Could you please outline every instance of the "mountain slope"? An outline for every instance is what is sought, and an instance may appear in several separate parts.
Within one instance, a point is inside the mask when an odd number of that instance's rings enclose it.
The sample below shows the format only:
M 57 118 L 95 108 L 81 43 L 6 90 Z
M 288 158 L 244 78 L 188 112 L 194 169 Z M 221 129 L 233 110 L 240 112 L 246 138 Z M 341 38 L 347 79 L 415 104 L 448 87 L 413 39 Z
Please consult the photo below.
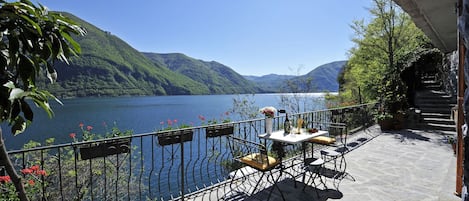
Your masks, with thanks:
M 287 81 L 297 76 L 286 75 L 268 74 L 270 75 L 258 76 L 243 76 L 247 79 L 256 83 L 262 90 L 267 92 L 274 93 L 281 92 L 280 90 Z
M 337 79 L 339 73 L 343 68 L 347 61 L 337 61 L 319 66 L 308 73 L 300 76 L 282 75 L 271 74 L 263 76 L 244 76 L 245 78 L 254 82 L 261 88 L 265 91 L 276 93 L 293 92 L 289 84 L 293 83 L 296 86 L 295 91 L 300 92 L 318 92 L 329 91 L 333 92 L 338 91 L 339 85 Z M 311 80 L 311 86 L 309 87 L 304 84 L 309 80 Z
M 211 94 L 227 94 L 250 93 L 256 93 L 262 91 L 255 84 L 247 80 L 242 76 L 237 73 L 230 68 L 224 65 L 214 61 L 210 62 L 195 59 L 179 53 L 166 54 L 148 53 L 142 53 L 155 63 L 153 64 L 166 66 L 173 71 L 184 75 L 198 82 L 203 83 L 207 86 Z
M 70 14 L 64 14 L 83 26 L 87 31 L 87 35 L 83 37 L 76 37 L 77 42 L 81 45 L 82 53 L 80 57 L 71 59 L 71 65 L 67 65 L 63 63 L 57 63 L 55 66 L 58 73 L 58 82 L 53 85 L 46 85 L 47 89 L 51 90 L 55 94 L 62 97 L 89 96 L 110 96 L 133 95 L 164 95 L 187 94 L 208 94 L 209 90 L 205 85 L 173 71 L 162 65 L 156 65 L 143 55 L 122 40 L 108 32 L 103 31 L 96 27 Z
M 347 63 L 347 61 L 336 61 L 334 62 L 328 63 L 320 66 L 305 75 L 301 76 L 300 75 L 300 79 L 305 78 L 312 78 L 313 82 L 315 85 L 317 91 L 327 91 L 334 92 L 338 91 L 339 87 L 338 81 L 337 79 L 339 74 Z

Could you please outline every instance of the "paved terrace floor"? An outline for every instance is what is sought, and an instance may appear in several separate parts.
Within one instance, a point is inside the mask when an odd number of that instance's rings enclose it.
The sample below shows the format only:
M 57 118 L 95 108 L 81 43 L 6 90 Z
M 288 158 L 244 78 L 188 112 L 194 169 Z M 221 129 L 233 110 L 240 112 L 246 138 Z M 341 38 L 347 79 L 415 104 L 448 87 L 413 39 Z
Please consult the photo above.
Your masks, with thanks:
M 293 179 L 286 179 L 280 182 L 280 187 L 287 200 L 292 201 L 321 200 L 334 200 L 357 201 L 371 200 L 388 201 L 450 201 L 462 199 L 452 194 L 455 190 L 455 167 L 456 159 L 449 144 L 445 143 L 444 138 L 441 134 L 420 130 L 408 130 L 381 132 L 380 127 L 376 125 L 350 136 L 349 143 L 358 142 L 351 152 L 346 154 L 348 176 L 342 180 L 338 190 L 334 190 L 330 183 L 326 184 L 332 189 L 326 190 L 318 190 L 319 198 L 316 194 L 315 188 L 308 186 L 304 192 L 300 177 L 296 180 L 300 181 L 298 188 L 294 188 Z M 265 200 L 265 196 L 252 197 L 234 197 L 228 200 Z M 278 191 L 274 190 L 270 200 L 281 200 Z M 265 189 L 258 194 L 266 194 L 270 189 Z M 363 142 L 357 139 L 368 139 Z

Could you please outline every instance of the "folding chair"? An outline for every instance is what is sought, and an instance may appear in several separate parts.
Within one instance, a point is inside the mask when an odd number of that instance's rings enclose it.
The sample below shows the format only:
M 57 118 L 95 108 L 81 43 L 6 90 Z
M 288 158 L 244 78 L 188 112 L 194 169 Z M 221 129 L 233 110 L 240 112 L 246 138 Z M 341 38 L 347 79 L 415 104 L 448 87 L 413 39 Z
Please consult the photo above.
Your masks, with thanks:
M 314 128 L 316 128 L 320 130 L 327 130 L 329 134 L 329 136 L 319 136 L 311 139 L 309 142 L 312 146 L 312 152 L 311 154 L 313 158 L 314 152 L 313 154 L 314 148 L 314 144 L 329 146 L 337 147 L 336 138 L 338 137 L 342 140 L 341 136 L 345 135 L 347 133 L 347 129 L 346 124 L 342 123 L 326 122 L 310 122 L 310 123 L 309 127 Z
M 336 141 L 333 143 L 327 144 L 328 148 L 320 151 L 321 157 L 324 161 L 325 170 L 332 170 L 332 172 L 327 176 L 333 178 L 333 184 L 337 191 L 338 190 L 340 181 L 348 175 L 346 171 L 346 166 L 347 166 L 345 158 L 345 154 L 350 151 L 347 146 L 347 142 L 348 132 L 345 124 L 339 123 L 331 123 L 331 128 L 332 128 L 329 132 L 335 136 Z M 351 176 L 352 180 L 355 179 Z
M 314 144 L 329 147 L 325 149 L 320 151 L 321 156 L 319 162 L 317 161 L 312 165 L 307 162 L 305 164 L 306 168 L 308 168 L 316 173 L 326 189 L 327 187 L 324 183 L 323 177 L 329 177 L 334 179 L 333 185 L 338 189 L 338 184 L 336 181 L 340 176 L 344 174 L 346 165 L 345 159 L 343 156 L 348 150 L 346 143 L 348 133 L 346 124 L 342 123 L 326 122 L 310 122 L 310 127 L 316 128 L 320 130 L 326 130 L 329 132 L 329 136 L 319 136 L 312 139 L 308 142 L 312 145 L 311 157 L 313 157 L 307 161 L 315 160 L 319 158 L 314 158 Z M 330 172 L 326 172 L 327 169 Z
M 277 184 L 280 177 L 275 178 L 275 176 L 272 171 L 274 169 L 281 165 L 280 161 L 273 157 L 267 155 L 267 150 L 265 145 L 236 137 L 232 136 L 227 136 L 230 149 L 232 156 L 233 154 L 234 161 L 241 163 L 244 167 L 237 169 L 233 175 L 236 175 L 233 177 L 251 179 L 255 178 L 255 186 L 251 190 L 250 185 L 253 183 L 247 183 L 247 181 L 243 181 L 244 186 L 248 186 L 247 194 L 251 196 L 257 193 L 259 185 L 265 181 L 261 180 L 266 176 L 267 181 L 271 183 L 272 187 L 269 193 L 267 201 L 269 200 L 272 193 L 275 187 L 279 191 L 281 195 L 283 200 L 285 200 L 284 196 Z M 260 177 L 258 179 L 255 175 L 256 172 L 248 171 L 244 169 L 246 166 L 254 169 L 261 173 Z M 231 183 L 230 185 L 231 189 L 233 189 Z M 232 183 L 236 180 L 232 179 Z

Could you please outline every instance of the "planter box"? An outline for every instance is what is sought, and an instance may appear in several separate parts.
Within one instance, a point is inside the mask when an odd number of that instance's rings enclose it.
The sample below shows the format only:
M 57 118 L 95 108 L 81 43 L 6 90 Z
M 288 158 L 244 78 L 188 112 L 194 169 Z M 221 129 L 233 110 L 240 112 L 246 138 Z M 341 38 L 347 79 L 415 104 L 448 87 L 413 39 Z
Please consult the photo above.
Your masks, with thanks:
M 381 130 L 390 130 L 394 129 L 394 119 L 382 119 L 384 120 L 379 120 L 378 122 L 379 126 L 380 124 Z
M 193 130 L 176 130 L 174 131 L 164 131 L 157 134 L 158 142 L 158 144 L 162 146 L 174 144 L 178 143 L 182 143 L 188 141 L 192 141 L 193 137 Z
M 223 125 L 211 126 L 206 128 L 206 138 L 216 137 L 220 136 L 229 135 L 234 133 L 234 125 L 232 124 L 228 124 L 230 125 Z
M 95 158 L 124 153 L 129 153 L 130 151 L 131 142 L 130 138 L 128 139 L 121 139 L 109 141 L 90 144 L 80 145 L 79 149 L 80 151 L 80 156 L 82 160 L 92 159 Z

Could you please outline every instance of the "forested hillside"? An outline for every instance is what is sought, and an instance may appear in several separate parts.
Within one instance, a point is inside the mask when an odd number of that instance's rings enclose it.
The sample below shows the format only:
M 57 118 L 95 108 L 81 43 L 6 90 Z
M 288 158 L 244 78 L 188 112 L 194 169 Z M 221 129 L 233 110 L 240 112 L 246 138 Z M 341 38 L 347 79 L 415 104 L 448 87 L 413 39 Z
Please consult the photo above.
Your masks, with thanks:
M 348 61 L 337 61 L 335 62 L 328 63 L 315 68 L 307 74 L 298 76 L 286 75 L 281 75 L 271 74 L 263 76 L 245 76 L 245 78 L 254 82 L 265 91 L 278 93 L 293 92 L 322 92 L 326 91 L 331 92 L 335 92 L 339 90 L 338 77 L 339 73 L 342 71 L 347 62 Z M 292 84 L 295 84 L 295 88 L 292 92 Z
M 180 53 L 165 54 L 153 53 L 141 53 L 110 32 L 102 30 L 68 13 L 62 13 L 84 27 L 87 31 L 86 36 L 76 38 L 82 49 L 82 54 L 78 57 L 72 58 L 69 65 L 60 62 L 55 64 L 58 75 L 57 83 L 49 84 L 44 75 L 40 75 L 38 85 L 50 91 L 59 98 L 94 96 L 129 96 L 152 95 L 181 95 L 204 94 L 234 94 L 280 92 L 292 92 L 285 83 L 305 78 L 313 80 L 315 88 L 304 92 L 329 91 L 337 91 L 337 84 L 336 77 L 343 64 L 335 62 L 317 68 L 306 75 L 298 76 L 270 75 L 259 78 L 242 76 L 227 66 L 215 61 L 208 62 L 192 58 Z
M 47 80 L 43 75 L 40 84 L 59 97 L 107 96 L 164 95 L 209 94 L 250 93 L 258 92 L 255 86 L 227 67 L 215 62 L 206 63 L 187 57 L 180 61 L 171 60 L 162 55 L 161 60 L 149 59 L 142 53 L 133 48 L 124 41 L 106 31 L 100 29 L 70 14 L 64 14 L 84 27 L 87 31 L 87 36 L 75 38 L 83 50 L 80 57 L 72 59 L 69 66 L 64 63 L 55 63 L 58 75 L 57 84 L 46 84 Z M 191 71 L 197 72 L 190 67 L 200 65 L 210 69 L 211 74 L 205 79 L 200 78 L 201 73 L 190 75 Z M 166 66 L 166 62 L 176 69 L 173 64 L 185 64 L 186 66 L 176 67 L 181 70 L 171 70 Z M 185 73 L 191 77 L 186 76 Z
M 230 68 L 224 65 L 214 61 L 208 62 L 191 58 L 185 55 L 177 53 L 169 54 L 145 53 L 143 54 L 152 60 L 155 65 L 161 65 L 166 66 L 173 71 L 179 73 L 205 85 L 209 90 L 211 94 L 221 94 L 256 93 L 263 92 L 252 82 L 248 81 Z

